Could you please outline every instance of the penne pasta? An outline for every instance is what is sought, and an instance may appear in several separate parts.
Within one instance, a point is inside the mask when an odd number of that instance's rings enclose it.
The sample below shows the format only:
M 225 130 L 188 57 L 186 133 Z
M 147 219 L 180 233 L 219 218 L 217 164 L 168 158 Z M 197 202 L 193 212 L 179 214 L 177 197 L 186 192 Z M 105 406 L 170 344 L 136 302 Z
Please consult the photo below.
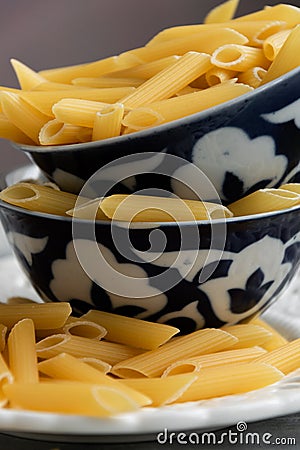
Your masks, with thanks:
M 0 353 L 5 349 L 6 341 L 7 327 L 4 325 L 0 323 Z
M 0 354 L 0 409 L 5 406 L 6 406 L 7 402 L 7 398 L 4 394 L 2 387 L 6 384 L 14 382 L 13 381 L 13 377 L 1 353 Z
M 53 113 L 52 109 L 53 105 L 63 99 L 68 98 L 96 101 L 107 103 L 109 104 L 117 101 L 121 98 L 134 92 L 135 88 L 131 87 L 127 87 L 105 88 L 101 89 L 85 88 L 79 89 L 75 87 L 74 90 L 61 90 L 37 91 L 23 92 L 20 94 L 21 98 L 45 115 L 53 118 Z
M 23 319 L 31 319 L 33 322 L 36 329 L 48 329 L 57 328 L 63 326 L 71 312 L 71 307 L 69 303 L 63 302 L 58 303 L 44 303 L 9 305 L 5 305 L 1 306 L 1 323 L 8 327 L 10 329 L 19 321 Z
M 218 23 L 223 22 L 227 20 L 231 20 L 234 16 L 236 11 L 239 4 L 239 0 L 227 0 L 226 2 L 222 3 L 211 10 L 210 11 L 206 16 L 203 22 L 207 24 L 212 23 Z
M 11 59 L 10 61 L 18 80 L 20 86 L 22 90 L 29 90 L 33 89 L 46 81 L 46 79 L 36 72 L 21 62 L 15 59 Z
M 238 76 L 238 82 L 246 84 L 254 88 L 258 88 L 262 81 L 262 80 L 265 75 L 267 71 L 264 68 L 260 67 L 252 67 L 250 68 L 244 72 L 240 73 Z
M 82 127 L 65 123 L 59 122 L 56 118 L 47 122 L 41 129 L 39 133 L 39 143 L 42 145 L 59 145 L 75 143 L 86 142 L 90 141 L 92 136 L 92 132 L 90 128 Z
M 285 41 L 274 60 L 270 66 L 262 81 L 261 86 L 281 76 L 290 71 L 299 67 L 300 63 L 300 54 L 298 50 L 300 35 L 300 25 L 297 25 L 291 32 Z
M 106 374 L 110 372 L 112 368 L 112 366 L 104 361 L 101 360 L 96 358 L 88 357 L 77 358 L 84 362 L 93 368 L 99 371 L 104 374 Z
M 134 109 L 127 114 L 123 120 L 123 125 L 135 130 L 139 130 L 155 126 L 181 118 L 191 114 L 197 113 L 206 109 L 244 94 L 250 92 L 253 88 L 243 84 L 232 84 L 225 82 L 211 88 L 177 97 L 157 102 Z
M 0 137 L 6 139 L 16 142 L 24 144 L 32 145 L 34 144 L 33 140 L 10 121 L 4 114 L 0 112 Z
M 100 208 L 99 205 L 101 200 L 102 199 L 98 198 L 83 203 L 79 206 L 75 205 L 75 208 L 72 209 L 67 211 L 66 212 L 67 215 L 72 216 L 78 218 L 92 220 L 110 220 L 104 213 Z
M 255 66 L 266 68 L 268 67 L 270 63 L 265 56 L 263 50 L 258 48 L 240 45 L 231 44 L 227 44 L 218 48 L 212 55 L 211 60 L 212 64 L 218 67 L 240 72 L 243 72 Z
M 278 54 L 283 45 L 289 36 L 291 32 L 290 28 L 287 30 L 282 30 L 266 38 L 263 43 L 263 50 L 266 57 L 268 60 L 273 61 Z
M 282 21 L 286 22 L 287 26 L 291 28 L 295 26 L 300 23 L 300 9 L 295 6 L 287 4 L 279 4 L 272 7 L 268 7 L 253 13 L 248 14 L 237 18 L 232 21 L 236 22 L 257 21 L 265 20 L 270 21 Z
M 269 352 L 278 348 L 288 343 L 288 342 L 285 338 L 266 322 L 258 318 L 256 318 L 251 320 L 251 324 L 257 325 L 261 327 L 266 329 L 267 331 L 271 332 L 271 338 L 267 341 L 265 343 L 261 344 L 263 348 Z
M 239 394 L 261 388 L 274 383 L 282 379 L 283 375 L 278 369 L 268 364 L 256 362 L 246 363 L 224 365 L 220 371 L 220 367 L 210 367 L 201 369 L 197 375 L 197 379 L 182 395 L 177 402 L 195 401 L 228 395 Z
M 153 77 L 146 81 L 133 92 L 126 97 L 120 100 L 126 108 L 136 108 L 142 105 L 169 98 L 181 89 L 185 87 L 194 80 L 208 71 L 211 67 L 210 56 L 204 53 L 188 52 L 172 65 L 163 70 Z
M 204 220 L 229 217 L 231 215 L 227 208 L 222 205 L 208 202 L 204 202 L 192 200 L 185 200 L 177 198 L 156 197 L 152 196 L 132 195 L 116 194 L 102 199 L 100 203 L 100 207 L 104 214 L 111 219 L 116 220 L 132 222 L 159 222 L 182 221 Z
M 40 130 L 45 123 L 49 120 L 47 116 L 42 113 L 23 99 L 20 94 L 16 94 L 12 92 L 0 91 L 0 99 L 2 110 L 4 114 L 11 123 L 20 130 L 33 141 L 37 144 L 39 143 L 38 135 Z
M 152 400 L 152 406 L 156 407 L 169 404 L 176 402 L 198 377 L 194 374 L 184 374 L 182 375 L 176 375 L 165 378 L 147 378 L 127 379 L 121 380 L 121 383 L 144 394 Z
M 300 183 L 287 183 L 282 185 L 278 188 L 281 189 L 285 190 L 298 194 L 300 194 Z
M 205 76 L 208 86 L 213 86 L 220 83 L 227 81 L 233 78 L 237 75 L 237 72 L 235 71 L 228 70 L 217 67 L 212 67 L 205 75 Z
M 29 384 L 20 383 L 6 384 L 3 388 L 4 393 L 7 397 L 13 407 L 20 409 L 48 412 L 71 414 L 75 414 L 98 417 L 106 417 L 123 412 L 133 411 L 138 408 L 138 404 L 120 390 L 106 386 L 87 384 L 80 382 L 56 382 L 56 383 L 44 381 L 44 382 L 29 385 Z
M 104 361 L 111 365 L 117 364 L 119 362 L 140 354 L 142 350 L 120 344 L 95 340 L 77 336 L 73 336 L 69 334 L 55 334 L 57 335 L 52 335 L 40 341 L 36 345 L 36 351 L 39 358 L 46 359 L 56 356 L 60 353 L 68 353 L 73 356 L 80 358 L 85 357 L 90 357 L 99 359 Z
M 267 188 L 265 189 L 260 189 L 250 194 L 235 202 L 228 205 L 228 209 L 236 216 L 248 215 L 269 212 L 285 209 L 296 205 L 300 203 L 300 194 L 282 189 Z
M 93 128 L 95 120 L 96 113 L 111 105 L 107 103 L 93 101 L 89 100 L 75 99 L 64 98 L 53 105 L 52 111 L 56 119 L 61 122 L 72 124 L 78 126 Z
M 143 81 L 141 78 L 127 77 L 115 77 L 106 75 L 106 76 L 90 78 L 88 77 L 77 78 L 72 80 L 72 84 L 76 86 L 95 88 L 101 88 L 124 87 L 137 87 L 143 83 Z
M 57 190 L 45 186 L 31 183 L 22 182 L 6 188 L 0 192 L 0 199 L 8 203 L 27 209 L 51 214 L 66 215 L 66 211 L 73 208 L 77 200 L 77 195 Z
M 38 367 L 39 371 L 54 379 L 62 380 L 75 381 L 111 387 L 131 397 L 133 401 L 137 403 L 140 406 L 145 406 L 151 404 L 150 398 L 129 387 L 124 386 L 120 381 L 107 376 L 88 364 L 72 356 L 65 353 L 62 353 L 45 361 L 39 362 Z
M 157 348 L 168 341 L 179 332 L 179 329 L 172 326 L 123 316 L 111 313 L 95 310 L 90 310 L 80 318 L 103 326 L 107 331 L 106 340 L 144 349 L 151 350 Z
M 239 340 L 234 344 L 232 348 L 237 349 L 241 349 L 254 346 L 258 346 L 262 345 L 270 340 L 272 336 L 271 332 L 265 328 L 250 323 L 246 324 L 241 325 L 241 324 L 223 327 L 222 329 L 231 334 Z
M 35 349 L 35 335 L 34 324 L 32 320 L 28 318 L 25 318 L 16 323 L 10 332 L 7 343 L 8 347 L 9 365 L 15 383 L 38 383 L 37 355 Z
M 191 373 L 199 372 L 202 368 L 220 366 L 245 362 L 251 361 L 266 353 L 265 349 L 258 347 L 249 347 L 240 349 L 223 351 L 191 358 L 192 359 L 185 359 L 177 361 L 172 364 L 163 372 L 162 377 L 168 377 L 172 375 Z
M 101 325 L 90 320 L 84 320 L 84 317 L 79 318 L 69 317 L 65 324 L 62 328 L 62 332 L 76 336 L 92 339 L 99 340 L 103 338 L 107 335 L 107 330 Z
M 299 368 L 300 364 L 300 339 L 295 340 L 284 345 L 269 352 L 257 358 L 254 362 L 269 364 L 275 367 L 279 370 L 285 374 L 287 374 Z
M 102 110 L 96 113 L 95 118 L 92 134 L 92 140 L 94 141 L 114 137 L 119 136 L 121 132 L 121 123 L 123 118 L 124 112 L 124 105 L 120 103 L 115 104 L 104 108 Z
M 224 350 L 229 347 L 231 347 L 237 342 L 237 338 L 230 334 L 222 330 L 216 329 L 202 329 L 185 336 L 181 336 L 165 344 L 157 349 L 149 351 L 131 358 L 113 366 L 112 373 L 122 378 L 159 377 L 169 365 L 181 358 L 187 358 Z

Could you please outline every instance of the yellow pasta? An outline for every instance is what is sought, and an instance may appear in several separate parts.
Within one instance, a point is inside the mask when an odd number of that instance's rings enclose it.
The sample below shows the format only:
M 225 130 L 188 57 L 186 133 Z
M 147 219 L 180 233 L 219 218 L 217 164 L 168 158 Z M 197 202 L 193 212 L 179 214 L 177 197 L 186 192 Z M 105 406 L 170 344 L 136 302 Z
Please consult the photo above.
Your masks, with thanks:
M 182 96 L 157 102 L 134 109 L 127 114 L 123 120 L 123 125 L 135 130 L 139 130 L 155 126 L 193 114 L 201 111 L 249 92 L 254 89 L 244 84 L 233 84 L 226 82 L 207 89 Z
M 300 33 L 300 25 L 297 25 L 291 32 L 285 41 L 277 55 L 272 63 L 263 79 L 261 84 L 263 85 L 271 81 L 300 66 L 300 52 L 298 51 L 299 47 Z
M 125 379 L 120 381 L 126 386 L 136 390 L 151 398 L 152 402 L 152 406 L 161 406 L 176 402 L 197 378 L 194 374 L 185 374 L 181 375 L 176 375 L 165 378 L 151 378 Z
M 262 80 L 266 73 L 266 69 L 265 69 L 261 67 L 252 67 L 250 68 L 244 72 L 240 73 L 238 77 L 238 82 L 246 84 L 254 88 L 258 88 L 262 81 Z
M 266 353 L 266 350 L 259 347 L 249 347 L 240 349 L 223 351 L 215 353 L 200 356 L 189 359 L 178 360 L 172 364 L 163 372 L 162 377 L 168 377 L 172 375 L 182 374 L 187 373 L 192 373 L 199 372 L 202 368 L 207 367 L 224 366 L 222 365 L 233 364 L 251 361 Z
M 81 318 L 69 317 L 66 322 L 62 328 L 62 331 L 67 334 L 70 334 L 75 336 L 79 336 L 91 339 L 95 339 L 98 340 L 104 338 L 107 334 L 107 330 L 101 325 L 90 320 L 85 320 L 81 315 Z
M 146 81 L 133 92 L 126 97 L 120 100 L 126 108 L 135 108 L 145 104 L 150 103 L 168 98 L 206 72 L 211 68 L 210 56 L 203 53 L 189 52 L 182 56 L 177 62 L 163 70 L 153 77 Z
M 126 58 L 121 58 L 118 56 L 114 56 L 103 59 L 93 62 L 89 63 L 44 70 L 40 71 L 39 74 L 50 81 L 62 83 L 70 83 L 74 79 L 80 77 L 95 77 L 137 65 L 139 62 L 136 56 L 131 55 L 127 55 Z
M 278 369 L 268 364 L 256 362 L 251 363 L 244 363 L 224 365 L 221 370 L 219 367 L 210 367 L 201 369 L 197 375 L 197 379 L 182 395 L 177 402 L 182 402 L 200 400 L 229 395 L 238 394 L 261 388 L 278 381 L 284 376 Z
M 206 16 L 204 20 L 204 23 L 216 23 L 223 22 L 227 20 L 231 20 L 234 16 L 237 8 L 239 4 L 239 0 L 229 0 L 212 9 Z
M 23 92 L 20 94 L 23 99 L 35 108 L 40 111 L 45 115 L 53 117 L 52 106 L 64 98 L 71 98 L 76 99 L 97 101 L 107 103 L 113 103 L 117 101 L 121 98 L 135 91 L 135 88 L 131 87 L 127 87 L 105 88 L 101 89 L 85 88 L 79 89 L 75 87 L 73 90 L 61 90 L 37 91 Z
M 0 323 L 0 354 L 4 349 L 6 344 L 6 340 L 7 326 L 3 325 L 5 324 Z
M 5 305 L 1 306 L 1 323 L 8 327 L 10 329 L 19 321 L 23 319 L 28 318 L 32 320 L 36 329 L 51 329 L 63 326 L 71 312 L 71 307 L 69 303 L 63 302 L 58 303 L 44 303 L 9 305 Z
M 213 86 L 220 83 L 227 81 L 233 78 L 237 75 L 237 72 L 235 71 L 228 70 L 217 67 L 213 67 L 206 73 L 205 77 L 207 82 L 209 86 Z
M 124 112 L 124 105 L 120 103 L 114 103 L 116 104 L 107 107 L 96 113 L 93 129 L 92 136 L 93 141 L 114 137 L 119 136 L 121 132 L 121 122 L 123 118 Z
M 87 142 L 91 140 L 92 133 L 90 129 L 85 127 L 81 127 L 74 125 L 59 122 L 56 118 L 46 123 L 41 129 L 39 135 L 39 141 L 41 145 L 59 145 L 75 143 Z
M 77 358 L 84 362 L 93 368 L 99 371 L 104 374 L 106 374 L 110 372 L 112 368 L 112 366 L 106 362 L 96 358 L 88 357 Z
M 0 112 L 0 137 L 6 139 L 16 142 L 24 144 L 32 145 L 34 144 L 33 140 L 29 138 L 29 136 L 24 133 L 9 120 L 4 114 Z
M 76 205 L 73 209 L 66 211 L 66 214 L 77 218 L 93 220 L 97 219 L 98 220 L 110 220 L 104 213 L 100 208 L 99 205 L 101 200 L 102 199 L 99 198 L 84 202 L 78 206 Z
M 47 116 L 42 113 L 37 109 L 28 103 L 19 95 L 12 92 L 0 91 L 0 100 L 3 113 L 12 124 L 19 129 L 33 141 L 37 144 L 39 143 L 38 135 L 40 130 L 45 123 L 49 120 Z
M 0 408 L 4 407 L 7 403 L 7 399 L 3 392 L 2 388 L 5 384 L 14 382 L 13 381 L 13 377 L 3 357 L 0 352 Z
M 34 324 L 32 320 L 28 318 L 25 318 L 16 323 L 10 332 L 8 339 L 8 346 L 9 364 L 11 372 L 16 383 L 38 383 L 37 355 L 35 349 L 35 335 Z
M 300 8 L 287 4 L 279 4 L 272 7 L 267 7 L 259 11 L 245 15 L 244 15 L 233 20 L 234 22 L 257 21 L 265 21 L 263 20 L 272 21 L 283 21 L 287 23 L 287 26 L 291 28 L 295 26 L 300 23 Z
M 211 62 L 218 67 L 236 71 L 243 72 L 254 66 L 259 66 L 264 68 L 268 67 L 270 63 L 265 56 L 263 50 L 258 48 L 240 45 L 228 44 L 218 48 L 213 54 L 211 58 Z
M 158 377 L 161 376 L 165 369 L 172 363 L 181 358 L 187 358 L 191 357 L 223 350 L 234 345 L 238 341 L 234 336 L 220 329 L 202 329 L 185 336 L 178 337 L 165 344 L 157 349 L 149 351 L 131 358 L 115 365 L 112 370 L 112 373 L 122 378 Z
M 152 196 L 130 195 L 117 194 L 102 199 L 100 203 L 100 207 L 104 214 L 111 219 L 132 222 L 149 222 L 206 220 L 212 218 L 223 218 L 231 216 L 230 212 L 222 205 L 214 203 L 191 200 L 185 200 L 177 198 L 156 197 Z
M 95 120 L 96 113 L 111 105 L 107 103 L 78 99 L 64 98 L 53 105 L 52 111 L 56 119 L 62 122 L 85 127 L 93 128 Z
M 36 349 L 38 357 L 44 359 L 52 358 L 60 353 L 68 353 L 71 355 L 79 358 L 84 357 L 91 357 L 103 360 L 109 364 L 113 365 L 121 361 L 132 357 L 141 353 L 141 350 L 136 348 L 131 347 L 120 344 L 95 340 L 77 336 L 73 336 L 69 334 L 55 334 L 57 335 L 52 335 L 40 341 L 36 345 Z
M 15 59 L 11 59 L 10 61 L 17 77 L 21 89 L 26 90 L 30 90 L 43 83 L 47 80 L 46 79 L 36 72 L 21 62 Z
M 264 321 L 258 318 L 256 318 L 251 320 L 251 324 L 257 325 L 261 327 L 266 329 L 267 331 L 271 332 L 271 338 L 267 341 L 265 343 L 261 344 L 263 348 L 269 352 L 286 344 L 287 344 L 288 341 L 279 333 L 271 326 Z
M 139 405 L 121 391 L 111 387 L 84 383 L 80 382 L 56 382 L 56 383 L 44 381 L 44 382 L 28 385 L 30 384 L 18 383 L 8 384 L 3 387 L 4 394 L 9 400 L 12 406 L 19 409 L 70 414 L 75 414 L 99 417 L 107 417 L 119 413 L 137 410 Z
M 266 57 L 268 60 L 273 61 L 278 54 L 281 48 L 289 36 L 291 32 L 291 30 L 282 30 L 266 38 L 263 43 L 263 50 Z
M 250 324 L 242 324 L 223 327 L 225 331 L 231 334 L 239 340 L 234 344 L 232 348 L 236 349 L 240 349 L 249 347 L 254 346 L 258 346 L 262 345 L 270 340 L 272 336 L 271 332 L 265 328 L 259 326 L 254 324 L 248 323 Z
M 300 183 L 287 183 L 280 186 L 279 189 L 284 190 L 285 190 L 298 194 L 300 194 Z
M 232 213 L 236 216 L 248 215 L 269 212 L 275 211 L 291 207 L 296 205 L 300 203 L 300 194 L 288 191 L 284 189 L 267 188 L 258 190 L 229 205 L 228 207 Z
M 299 338 L 267 353 L 257 358 L 254 362 L 269 364 L 275 367 L 281 371 L 285 374 L 287 374 L 299 368 L 300 366 L 300 338 Z
M 77 78 L 72 80 L 72 84 L 76 86 L 76 87 L 80 86 L 94 88 L 100 88 L 123 87 L 137 87 L 143 83 L 143 81 L 141 78 L 125 77 L 115 77 L 106 75 L 106 76 L 90 78 L 88 77 Z
M 74 381 L 99 385 L 115 388 L 119 391 L 131 397 L 133 401 L 137 403 L 140 406 L 145 406 L 151 404 L 150 398 L 129 387 L 124 386 L 120 381 L 112 378 L 100 372 L 86 363 L 72 356 L 65 353 L 62 353 L 45 361 L 39 362 L 38 367 L 39 371 L 54 379 Z
M 193 51 L 203 53 L 211 54 L 219 47 L 229 43 L 242 45 L 247 43 L 248 39 L 240 33 L 232 29 L 221 27 L 218 28 L 218 33 L 216 33 L 214 29 L 203 30 L 202 32 L 174 39 L 171 41 L 167 41 L 159 43 L 158 44 L 134 49 L 124 53 L 123 54 L 136 56 L 145 62 L 148 62 L 163 58 L 168 56 L 177 55 L 181 56 L 188 52 Z
M 51 214 L 66 215 L 66 211 L 73 208 L 78 197 L 74 194 L 56 190 L 46 186 L 30 183 L 22 182 L 6 188 L 0 192 L 0 199 L 8 203 L 27 209 Z
M 106 339 L 110 341 L 150 350 L 154 349 L 167 342 L 171 338 L 179 332 L 179 329 L 175 327 L 163 324 L 136 319 L 102 311 L 90 310 L 80 318 L 80 319 L 91 321 L 103 326 L 107 331 Z

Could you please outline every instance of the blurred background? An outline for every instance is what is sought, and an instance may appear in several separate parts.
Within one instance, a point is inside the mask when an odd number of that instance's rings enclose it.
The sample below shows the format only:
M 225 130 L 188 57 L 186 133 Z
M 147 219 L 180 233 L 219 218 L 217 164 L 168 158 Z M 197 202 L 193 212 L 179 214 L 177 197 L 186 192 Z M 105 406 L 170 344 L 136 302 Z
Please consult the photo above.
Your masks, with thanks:
M 220 4 L 221 0 L 87 0 L 52 0 L 48 2 L 37 0 L 0 0 L 1 11 L 0 20 L 0 85 L 17 87 L 17 82 L 10 64 L 10 58 L 18 59 L 36 70 L 88 62 L 108 56 L 117 54 L 129 49 L 144 45 L 151 37 L 164 28 L 177 25 L 197 23 L 201 22 L 210 9 Z M 19 166 L 27 162 L 27 157 L 13 147 L 6 141 L 0 139 L 0 172 Z M 238 16 L 260 9 L 266 5 L 274 5 L 280 2 L 275 0 L 241 0 L 237 13 Z M 300 6 L 300 0 L 286 1 L 296 6 Z

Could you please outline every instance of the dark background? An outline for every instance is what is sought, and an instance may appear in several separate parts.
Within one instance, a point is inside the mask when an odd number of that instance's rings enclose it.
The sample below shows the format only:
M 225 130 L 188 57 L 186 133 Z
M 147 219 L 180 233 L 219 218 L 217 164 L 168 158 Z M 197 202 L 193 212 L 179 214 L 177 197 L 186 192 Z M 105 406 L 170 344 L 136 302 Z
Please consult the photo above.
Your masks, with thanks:
M 197 23 L 201 22 L 210 9 L 222 2 L 218 0 L 93 0 L 53 0 L 48 2 L 39 0 L 0 0 L 0 85 L 17 87 L 16 79 L 9 62 L 10 58 L 18 59 L 36 70 L 82 63 L 91 61 L 119 53 L 126 50 L 143 45 L 155 34 L 163 28 L 177 25 Z M 26 163 L 27 159 L 22 153 L 16 150 L 6 141 L 0 139 L 0 173 L 19 165 Z M 255 11 L 266 5 L 274 5 L 281 2 L 274 0 L 241 0 L 237 13 L 239 15 Z M 290 4 L 300 6 L 300 0 L 290 0 Z

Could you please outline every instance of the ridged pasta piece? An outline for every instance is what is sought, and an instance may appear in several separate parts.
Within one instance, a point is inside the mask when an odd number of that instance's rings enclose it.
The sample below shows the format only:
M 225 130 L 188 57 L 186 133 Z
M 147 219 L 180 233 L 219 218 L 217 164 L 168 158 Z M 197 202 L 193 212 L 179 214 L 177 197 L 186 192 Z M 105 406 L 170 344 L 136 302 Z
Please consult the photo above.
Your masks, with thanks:
M 262 345 L 270 340 L 272 336 L 271 332 L 264 328 L 250 323 L 248 324 L 243 324 L 228 326 L 223 327 L 222 329 L 231 334 L 238 339 L 238 342 L 233 345 L 233 349 L 240 349 L 254 346 L 258 346 Z
M 211 61 L 214 65 L 218 67 L 236 71 L 243 72 L 247 70 L 252 67 L 257 66 L 261 67 L 266 68 L 270 65 L 270 61 L 266 58 L 262 49 L 260 49 L 243 45 L 228 44 L 218 48 L 212 55 Z
M 261 344 L 263 348 L 269 352 L 278 348 L 288 343 L 287 339 L 286 339 L 271 326 L 267 323 L 261 319 L 257 318 L 251 320 L 251 323 L 259 326 L 266 329 L 267 331 L 271 332 L 272 336 L 271 336 L 270 340 L 266 341 L 265 343 Z
M 15 59 L 11 59 L 10 61 L 12 65 L 20 86 L 22 90 L 29 90 L 33 89 L 37 86 L 46 81 L 46 79 L 37 72 L 36 72 L 29 67 L 23 63 Z
M 56 118 L 47 122 L 41 129 L 39 135 L 39 141 L 41 145 L 60 145 L 86 142 L 90 141 L 92 136 L 92 132 L 90 128 L 82 127 L 65 123 L 59 122 Z
M 109 76 L 120 77 L 129 77 L 137 79 L 146 80 L 154 76 L 163 70 L 172 65 L 179 60 L 181 56 L 176 55 L 172 55 L 151 61 L 146 63 L 142 63 L 132 67 L 115 72 L 114 72 Z
M 62 122 L 72 124 L 78 126 L 93 128 L 95 120 L 96 113 L 111 105 L 108 103 L 80 99 L 64 98 L 53 105 L 52 111 L 56 119 Z
M 271 61 L 273 61 L 278 54 L 283 45 L 289 36 L 291 32 L 290 28 L 287 30 L 282 30 L 277 33 L 273 34 L 264 40 L 263 45 L 263 50 L 266 57 Z
M 124 112 L 124 105 L 120 103 L 116 103 L 106 107 L 96 113 L 92 134 L 92 139 L 93 141 L 105 139 L 113 137 L 119 136 L 121 132 L 121 123 L 123 118 Z
M 300 338 L 275 349 L 268 353 L 257 358 L 254 362 L 269 364 L 275 367 L 281 371 L 285 374 L 287 374 L 297 369 L 299 369 L 300 365 Z
M 5 349 L 6 343 L 7 326 L 3 325 L 5 324 L 0 323 L 0 353 Z
M 90 77 L 83 77 L 72 80 L 72 84 L 77 87 L 103 88 L 120 87 L 137 87 L 143 83 L 143 80 L 139 78 L 127 77 L 116 77 L 105 75 L 107 76 L 88 78 Z
M 246 84 L 254 88 L 258 88 L 262 81 L 262 80 L 266 73 L 266 69 L 259 67 L 255 66 L 257 67 L 252 67 L 238 75 L 238 82 Z
M 0 409 L 5 406 L 6 406 L 8 400 L 7 399 L 4 393 L 2 388 L 5 384 L 12 383 L 13 381 L 13 377 L 1 353 L 0 354 Z
M 293 27 L 300 23 L 300 9 L 295 6 L 287 4 L 279 4 L 272 7 L 267 7 L 263 9 L 256 12 L 244 15 L 235 19 L 234 18 L 234 22 L 257 21 L 265 20 L 270 21 L 282 21 L 286 22 L 288 27 Z
M 227 81 L 233 78 L 237 75 L 237 72 L 217 67 L 212 67 L 205 75 L 206 79 L 209 86 L 213 86 L 220 83 Z
M 4 114 L 0 112 L 0 138 L 2 138 L 13 141 L 19 143 L 31 145 L 35 144 L 34 143 L 34 141 L 26 134 L 22 131 L 9 120 Z
M 209 12 L 206 16 L 203 22 L 207 24 L 212 23 L 218 23 L 230 20 L 234 17 L 236 11 L 239 4 L 239 0 L 226 0 L 228 1 L 222 3 L 211 10 Z

